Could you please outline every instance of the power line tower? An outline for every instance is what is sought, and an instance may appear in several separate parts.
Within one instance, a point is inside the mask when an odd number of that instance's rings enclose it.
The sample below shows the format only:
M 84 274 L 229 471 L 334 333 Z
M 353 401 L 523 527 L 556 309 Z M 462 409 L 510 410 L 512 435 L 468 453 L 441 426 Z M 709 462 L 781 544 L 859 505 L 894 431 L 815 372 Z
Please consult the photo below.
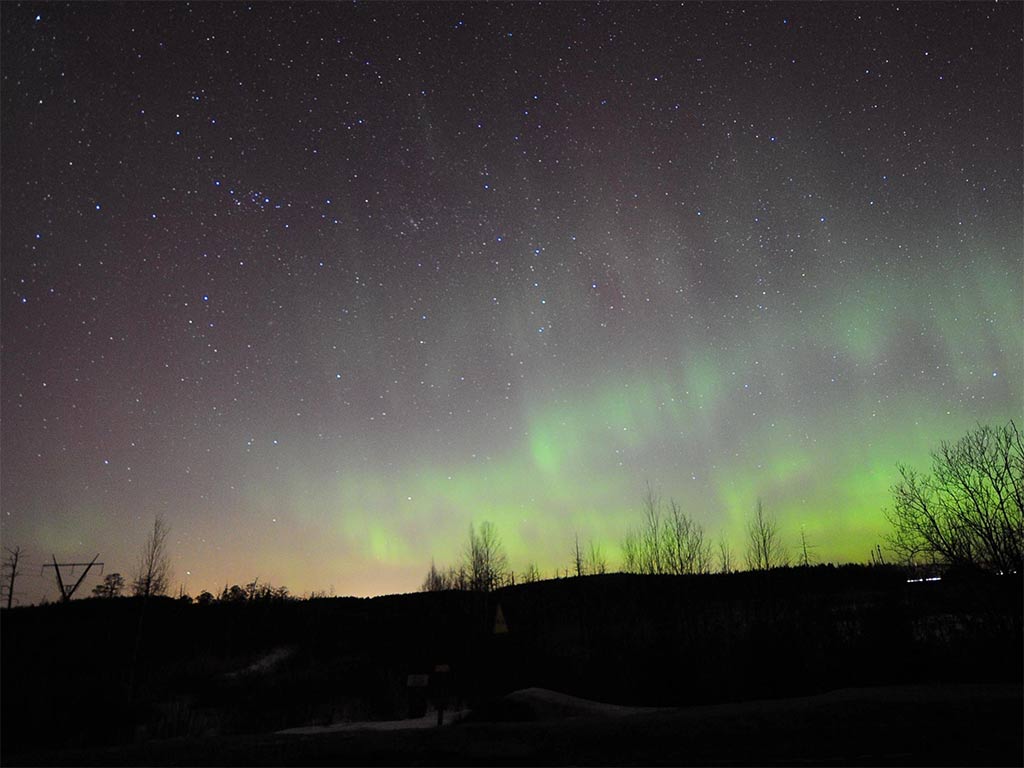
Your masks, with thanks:
M 100 574 L 105 563 L 97 563 L 98 554 L 88 563 L 58 563 L 53 555 L 53 562 L 43 565 L 41 571 L 48 567 L 54 567 L 59 592 L 61 596 L 62 602 L 69 602 L 76 591 L 93 565 L 99 565 L 101 569 Z M 76 567 L 84 567 L 84 570 L 74 585 L 69 586 L 65 585 L 61 575 L 60 567 L 71 568 L 69 576 L 72 576 Z
M 6 609 L 12 608 L 12 603 L 15 592 L 15 581 L 18 574 L 18 568 L 21 551 L 20 546 L 13 549 L 8 548 L 4 548 L 8 555 L 3 565 L 4 572 L 6 570 L 7 583 L 6 587 L 7 591 L 7 598 Z

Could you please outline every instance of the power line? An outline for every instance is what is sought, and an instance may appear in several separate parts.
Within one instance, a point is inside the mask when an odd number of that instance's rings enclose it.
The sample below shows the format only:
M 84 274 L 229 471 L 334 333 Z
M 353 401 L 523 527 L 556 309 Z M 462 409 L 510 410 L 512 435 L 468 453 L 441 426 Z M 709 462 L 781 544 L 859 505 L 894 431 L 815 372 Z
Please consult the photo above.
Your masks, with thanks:
M 93 565 L 99 565 L 101 569 L 101 574 L 104 563 L 97 563 L 98 554 L 88 563 L 58 563 L 53 555 L 53 562 L 44 564 L 41 569 L 41 574 L 44 569 L 48 567 L 54 567 L 59 592 L 63 602 L 69 602 L 76 591 Z M 60 567 L 71 568 L 71 576 L 75 567 L 83 567 L 85 569 L 74 585 L 69 587 L 65 585 L 61 575 Z

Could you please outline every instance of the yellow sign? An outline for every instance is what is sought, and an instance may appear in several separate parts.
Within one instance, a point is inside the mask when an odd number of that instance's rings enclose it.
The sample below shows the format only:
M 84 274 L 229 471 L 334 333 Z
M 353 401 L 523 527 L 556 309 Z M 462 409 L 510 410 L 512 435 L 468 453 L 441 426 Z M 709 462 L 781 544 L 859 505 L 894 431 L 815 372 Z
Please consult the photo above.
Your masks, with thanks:
M 499 603 L 496 609 L 496 611 L 493 634 L 507 634 L 509 630 L 501 607 Z

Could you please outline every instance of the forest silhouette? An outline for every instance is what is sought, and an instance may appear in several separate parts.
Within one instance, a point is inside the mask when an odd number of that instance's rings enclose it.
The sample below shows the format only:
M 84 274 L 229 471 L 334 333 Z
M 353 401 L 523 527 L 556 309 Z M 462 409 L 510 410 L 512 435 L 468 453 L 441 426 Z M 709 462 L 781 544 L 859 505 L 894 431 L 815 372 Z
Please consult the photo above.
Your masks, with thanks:
M 903 749 L 917 762 L 950 762 L 980 754 L 993 765 L 1020 761 L 1022 602 L 1020 558 L 1021 438 L 1013 422 L 1001 428 L 981 427 L 934 452 L 931 474 L 900 473 L 889 518 L 894 528 L 887 549 L 903 559 L 846 565 L 814 564 L 805 538 L 795 559 L 783 547 L 777 521 L 758 503 L 748 522 L 742 571 L 732 565 L 738 558 L 712 543 L 679 506 L 648 489 L 639 523 L 627 532 L 623 545 L 624 572 L 610 573 L 601 549 L 574 541 L 558 578 L 541 579 L 534 565 L 514 575 L 494 525 L 471 526 L 460 564 L 442 570 L 432 564 L 419 593 L 371 598 L 293 597 L 286 588 L 256 581 L 191 598 L 166 596 L 166 523 L 157 519 L 132 579 L 129 598 L 123 576 L 109 573 L 90 598 L 3 611 L 3 743 L 4 764 L 145 763 L 168 759 L 178 764 L 347 761 L 449 763 L 471 754 L 492 763 L 512 733 L 534 745 L 519 754 L 525 762 L 681 762 L 683 745 L 658 736 L 639 752 L 619 751 L 596 733 L 618 733 L 623 739 L 687 717 L 703 736 L 690 743 L 691 755 L 712 756 L 712 738 L 740 711 L 776 724 L 757 749 L 719 744 L 723 758 L 752 764 L 767 755 L 848 757 L 855 746 L 821 724 L 818 732 L 793 731 L 770 699 L 805 700 L 809 721 L 831 706 L 864 729 L 860 743 L 879 762 Z M 415 722 L 436 716 L 442 735 L 356 736 L 344 743 L 328 738 L 290 753 L 288 729 L 335 729 L 346 723 Z M 983 734 L 986 744 L 951 744 L 947 732 L 954 720 Z M 878 717 L 905 717 L 907 732 L 893 732 Z M 709 705 L 737 707 L 743 701 L 756 710 L 702 710 Z M 619 706 L 614 728 L 607 720 L 610 705 Z M 489 744 L 462 752 L 475 737 Z

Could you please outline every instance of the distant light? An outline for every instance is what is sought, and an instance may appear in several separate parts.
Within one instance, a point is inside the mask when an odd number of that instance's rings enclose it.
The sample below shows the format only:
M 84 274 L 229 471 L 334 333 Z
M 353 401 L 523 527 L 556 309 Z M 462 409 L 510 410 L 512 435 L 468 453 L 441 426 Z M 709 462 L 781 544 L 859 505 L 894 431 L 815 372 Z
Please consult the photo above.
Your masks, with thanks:
M 934 577 L 929 577 L 913 579 L 907 579 L 905 583 L 915 583 L 932 582 L 936 582 L 941 581 L 941 576 L 932 576 Z
M 203 295 L 202 299 L 204 302 L 208 302 L 209 300 L 209 296 L 207 295 Z
M 99 211 L 100 209 L 101 211 L 101 206 L 98 202 L 96 205 L 95 203 L 95 210 Z
M 36 15 L 35 20 L 35 22 L 40 22 L 41 20 L 41 15 Z

